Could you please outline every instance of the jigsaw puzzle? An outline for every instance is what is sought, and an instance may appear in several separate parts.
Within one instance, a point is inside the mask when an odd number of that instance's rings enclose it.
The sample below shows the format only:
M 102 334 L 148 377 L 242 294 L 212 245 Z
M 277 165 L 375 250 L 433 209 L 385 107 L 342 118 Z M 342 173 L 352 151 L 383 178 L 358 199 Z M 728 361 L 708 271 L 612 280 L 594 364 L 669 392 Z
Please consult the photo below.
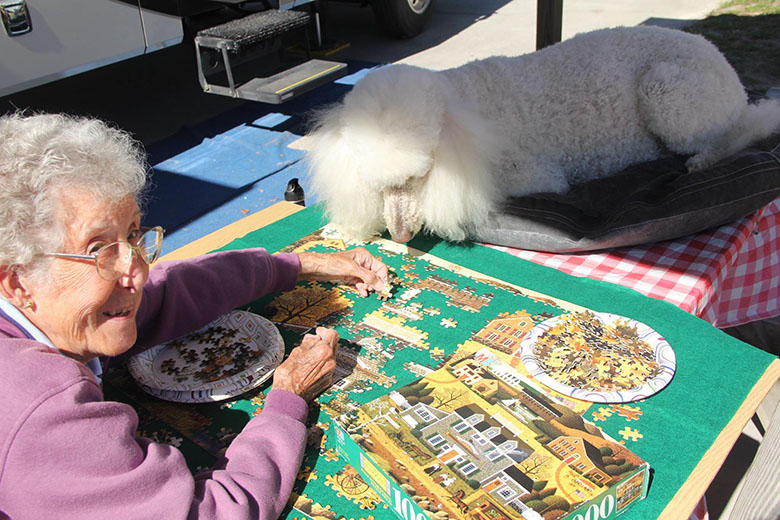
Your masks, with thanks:
M 383 260 L 392 274 L 385 290 L 373 297 L 362 298 L 349 286 L 320 282 L 302 282 L 292 291 L 267 296 L 245 309 L 267 318 L 277 326 L 288 350 L 298 343 L 303 335 L 317 326 L 333 327 L 342 337 L 333 386 L 318 398 L 310 421 L 324 425 L 359 406 L 488 347 L 520 373 L 529 375 L 517 355 L 524 337 L 535 325 L 562 314 L 585 312 L 586 308 L 476 272 L 422 251 L 382 239 L 360 244 L 346 242 L 326 227 L 289 245 L 283 251 L 337 251 L 360 245 Z M 140 432 L 163 441 L 170 439 L 183 451 L 192 470 L 208 468 L 249 418 L 262 412 L 264 388 L 257 389 L 228 402 L 187 407 L 176 403 L 165 403 L 139 392 L 125 372 L 111 371 L 111 385 L 123 392 L 117 399 L 133 404 L 141 417 Z M 338 520 L 386 518 L 387 513 L 381 500 L 354 497 L 351 492 L 369 487 L 335 450 L 336 440 L 325 432 L 308 450 L 300 473 L 285 518 Z M 576 412 L 585 413 L 592 404 L 551 391 L 550 398 Z

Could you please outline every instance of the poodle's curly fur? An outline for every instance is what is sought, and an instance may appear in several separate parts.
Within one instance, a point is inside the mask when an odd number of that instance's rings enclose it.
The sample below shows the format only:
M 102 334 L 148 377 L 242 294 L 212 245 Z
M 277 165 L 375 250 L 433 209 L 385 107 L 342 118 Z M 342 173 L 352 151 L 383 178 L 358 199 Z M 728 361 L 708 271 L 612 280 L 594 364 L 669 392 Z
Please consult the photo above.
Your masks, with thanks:
M 394 240 L 405 242 L 422 228 L 453 241 L 468 238 L 507 195 L 518 196 L 541 192 L 565 192 L 573 184 L 613 174 L 632 164 L 654 159 L 666 152 L 689 155 L 688 169 L 702 169 L 780 128 L 780 103 L 767 101 L 751 105 L 735 72 L 715 46 L 700 36 L 658 27 L 612 28 L 582 34 L 546 49 L 516 57 L 493 57 L 439 72 L 405 65 L 390 65 L 368 73 L 339 104 L 324 112 L 307 138 L 311 142 L 308 157 L 312 189 L 325 204 L 330 219 L 349 237 L 360 239 L 388 229 Z

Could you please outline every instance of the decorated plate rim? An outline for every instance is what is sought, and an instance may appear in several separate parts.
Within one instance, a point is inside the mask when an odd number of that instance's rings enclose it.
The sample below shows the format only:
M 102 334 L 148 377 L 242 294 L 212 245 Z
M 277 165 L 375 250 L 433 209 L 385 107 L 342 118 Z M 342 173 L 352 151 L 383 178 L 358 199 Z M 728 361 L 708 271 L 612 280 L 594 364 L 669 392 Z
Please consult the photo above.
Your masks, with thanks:
M 534 354 L 534 346 L 538 337 L 565 317 L 574 314 L 582 314 L 575 312 L 569 312 L 544 320 L 533 327 L 523 339 L 515 357 L 519 357 L 521 361 L 530 374 L 540 382 L 558 392 L 577 399 L 594 402 L 613 403 L 632 402 L 652 396 L 668 385 L 671 381 L 676 370 L 676 356 L 671 346 L 656 330 L 646 324 L 631 318 L 617 314 L 592 311 L 584 311 L 593 315 L 603 323 L 611 326 L 620 319 L 632 326 L 636 326 L 641 340 L 649 344 L 653 349 L 656 360 L 663 369 L 659 375 L 647 380 L 641 387 L 618 391 L 600 391 L 578 388 L 559 382 L 540 367 Z
M 225 314 L 221 316 L 197 330 L 151 348 L 130 358 L 127 365 L 131 375 L 141 386 L 158 391 L 173 392 L 208 392 L 212 394 L 234 391 L 260 380 L 259 384 L 268 379 L 284 356 L 284 343 L 280 333 L 273 323 L 261 316 L 247 311 L 236 310 Z M 239 373 L 210 382 L 189 381 L 178 384 L 171 384 L 160 379 L 155 372 L 154 363 L 156 358 L 170 343 L 184 339 L 191 335 L 228 322 L 237 314 L 248 315 L 244 318 L 254 321 L 258 326 L 255 333 L 250 335 L 254 341 L 258 341 L 258 334 L 262 335 L 260 341 L 266 341 L 269 347 L 260 357 L 258 361 Z M 257 373 L 262 373 L 258 378 Z

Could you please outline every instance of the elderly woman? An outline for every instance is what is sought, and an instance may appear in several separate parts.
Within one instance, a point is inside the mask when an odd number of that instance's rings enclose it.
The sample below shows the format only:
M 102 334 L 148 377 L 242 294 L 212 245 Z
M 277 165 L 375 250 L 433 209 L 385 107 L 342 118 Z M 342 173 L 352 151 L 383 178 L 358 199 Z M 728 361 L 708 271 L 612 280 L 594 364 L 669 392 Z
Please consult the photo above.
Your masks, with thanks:
M 179 450 L 135 435 L 138 419 L 129 405 L 105 401 L 100 386 L 101 362 L 111 357 L 136 352 L 197 329 L 225 312 L 272 292 L 292 289 L 298 279 L 342 279 L 353 283 L 361 295 L 382 289 L 388 269 L 362 248 L 334 254 L 269 254 L 260 249 L 216 253 L 188 261 L 164 263 L 150 271 L 162 244 L 162 229 L 142 229 L 139 201 L 146 179 L 144 162 L 138 148 L 127 134 L 94 120 L 52 115 L 0 117 L 0 379 L 3 397 L 0 403 L 0 518 L 24 519 L 153 518 L 277 518 L 288 499 L 305 447 L 307 401 L 330 379 L 339 335 L 322 327 L 304 340 L 276 370 L 262 413 L 248 422 L 212 471 L 192 476 Z

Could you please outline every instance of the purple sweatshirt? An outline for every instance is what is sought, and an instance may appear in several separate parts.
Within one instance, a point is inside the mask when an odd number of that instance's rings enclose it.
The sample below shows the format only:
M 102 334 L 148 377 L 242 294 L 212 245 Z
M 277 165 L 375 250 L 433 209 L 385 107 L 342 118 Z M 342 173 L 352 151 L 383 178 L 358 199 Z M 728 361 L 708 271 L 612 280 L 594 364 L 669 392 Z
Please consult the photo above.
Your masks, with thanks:
M 135 436 L 138 417 L 129 405 L 104 400 L 102 390 L 87 367 L 27 337 L 11 322 L 0 318 L 0 461 L 0 519 L 186 519 L 237 519 L 277 518 L 288 500 L 305 448 L 307 405 L 303 399 L 287 391 L 273 390 L 268 394 L 262 413 L 248 422 L 213 470 L 193 476 L 178 449 Z M 138 341 L 134 353 L 199 328 L 229 310 L 272 292 L 292 289 L 298 276 L 299 262 L 296 254 L 268 255 L 262 248 L 213 254 L 187 261 L 164 263 L 151 270 L 137 317 Z

